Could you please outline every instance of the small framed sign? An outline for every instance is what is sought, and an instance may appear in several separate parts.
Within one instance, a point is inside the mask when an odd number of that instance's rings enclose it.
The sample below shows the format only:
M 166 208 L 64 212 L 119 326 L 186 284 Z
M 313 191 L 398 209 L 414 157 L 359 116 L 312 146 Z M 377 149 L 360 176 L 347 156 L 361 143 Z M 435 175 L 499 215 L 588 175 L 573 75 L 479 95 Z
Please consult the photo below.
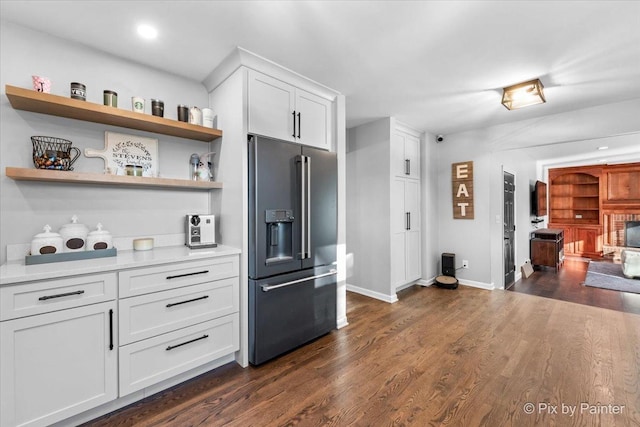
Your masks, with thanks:
M 474 219 L 473 165 L 473 161 L 466 161 L 468 162 L 452 163 L 452 188 L 453 210 L 453 219 Z
M 100 157 L 104 159 L 105 163 L 105 173 L 120 175 L 125 175 L 126 165 L 142 166 L 142 176 L 149 177 L 158 177 L 158 167 L 159 163 L 158 154 L 158 141 L 157 139 L 117 133 L 107 131 L 105 134 L 105 146 L 103 150 L 85 149 L 85 157 Z

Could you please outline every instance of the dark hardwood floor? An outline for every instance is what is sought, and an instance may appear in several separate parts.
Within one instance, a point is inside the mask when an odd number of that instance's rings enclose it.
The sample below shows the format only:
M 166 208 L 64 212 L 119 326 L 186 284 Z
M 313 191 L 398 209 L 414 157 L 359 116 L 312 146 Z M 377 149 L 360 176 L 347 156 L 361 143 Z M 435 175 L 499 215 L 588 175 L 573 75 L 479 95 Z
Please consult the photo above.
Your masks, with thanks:
M 244 368 L 232 363 L 87 424 L 91 426 L 381 426 L 639 426 L 640 419 L 640 315 L 513 292 L 484 290 L 461 286 L 455 290 L 415 286 L 399 292 L 399 302 L 390 304 L 352 293 L 347 295 L 349 325 L 262 366 Z M 578 275 L 567 268 L 561 275 Z
M 557 273 L 554 268 L 543 267 L 528 278 L 524 278 L 514 284 L 509 291 L 522 293 L 587 305 L 631 313 L 640 314 L 640 294 L 611 290 L 582 285 L 587 274 L 588 260 L 580 258 L 571 258 L 567 257 L 562 268 Z M 600 260 L 595 262 L 613 262 L 609 260 Z

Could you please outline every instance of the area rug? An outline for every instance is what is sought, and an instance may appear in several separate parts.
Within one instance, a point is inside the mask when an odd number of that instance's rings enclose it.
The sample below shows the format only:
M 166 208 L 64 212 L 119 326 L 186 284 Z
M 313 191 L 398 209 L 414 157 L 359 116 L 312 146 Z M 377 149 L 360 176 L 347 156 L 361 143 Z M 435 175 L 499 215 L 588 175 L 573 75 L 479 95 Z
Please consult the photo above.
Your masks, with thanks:
M 640 293 L 640 280 L 626 278 L 622 273 L 622 265 L 609 262 L 597 262 L 591 261 L 589 264 L 584 284 L 588 286 L 616 290 L 625 292 Z

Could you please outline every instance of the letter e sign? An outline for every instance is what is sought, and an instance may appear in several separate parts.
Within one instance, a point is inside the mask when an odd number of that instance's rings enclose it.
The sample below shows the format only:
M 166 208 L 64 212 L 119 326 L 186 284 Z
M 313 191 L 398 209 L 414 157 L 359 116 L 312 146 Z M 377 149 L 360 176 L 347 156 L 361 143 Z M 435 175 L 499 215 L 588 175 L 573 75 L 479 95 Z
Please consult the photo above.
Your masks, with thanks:
M 457 163 L 452 164 L 452 179 L 453 219 L 474 219 L 473 184 L 473 161 Z

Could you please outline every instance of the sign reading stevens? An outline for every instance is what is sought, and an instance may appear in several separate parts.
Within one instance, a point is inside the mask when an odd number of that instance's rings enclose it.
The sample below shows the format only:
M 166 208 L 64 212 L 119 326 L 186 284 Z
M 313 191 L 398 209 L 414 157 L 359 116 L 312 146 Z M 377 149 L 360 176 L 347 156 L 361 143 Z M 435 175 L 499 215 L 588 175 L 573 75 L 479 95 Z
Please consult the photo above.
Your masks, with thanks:
M 453 215 L 454 219 L 474 219 L 473 184 L 473 161 L 457 163 L 452 164 L 452 184 L 453 206 Z

